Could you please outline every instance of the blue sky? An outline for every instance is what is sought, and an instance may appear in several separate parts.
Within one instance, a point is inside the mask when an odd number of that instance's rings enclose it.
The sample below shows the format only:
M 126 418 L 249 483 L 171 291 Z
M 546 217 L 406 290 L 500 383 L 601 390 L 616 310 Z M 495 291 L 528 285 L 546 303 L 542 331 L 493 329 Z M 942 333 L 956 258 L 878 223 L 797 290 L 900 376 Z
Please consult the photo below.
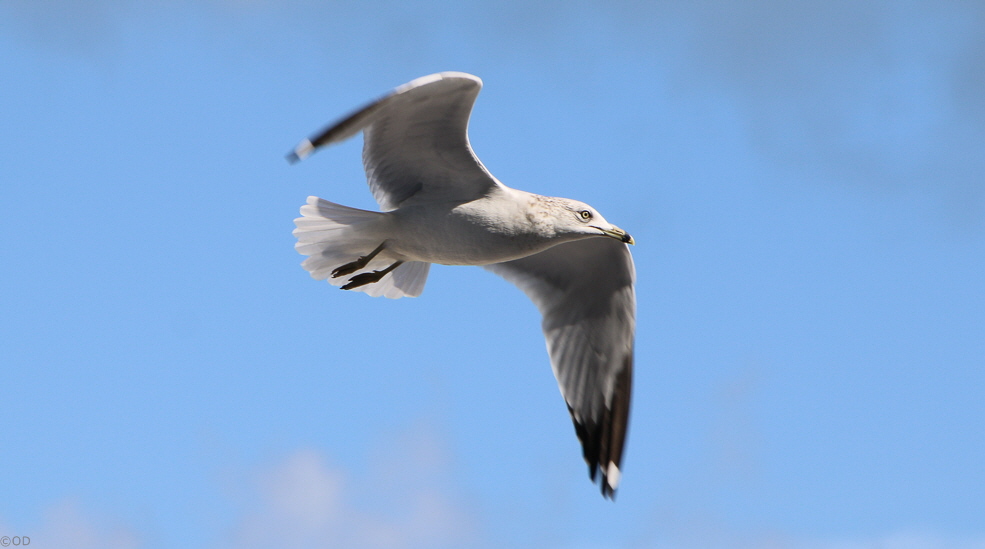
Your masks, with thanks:
M 33 2 L 0 3 L 0 517 L 0 536 L 29 536 L 36 547 L 110 548 L 373 547 L 725 548 L 985 548 L 985 102 L 985 8 L 976 2 L 627 2 L 283 2 L 266 0 Z M 309 278 L 293 249 L 292 220 L 308 194 L 364 209 L 375 207 L 361 171 L 358 138 L 290 167 L 283 157 L 301 138 L 398 84 L 444 69 L 471 72 L 485 80 L 470 126 L 472 144 L 488 168 L 508 186 L 587 201 L 635 237 L 639 308 L 634 402 L 622 485 L 616 503 L 604 501 L 589 482 L 574 433 L 550 370 L 536 312 L 520 291 L 480 268 L 434 267 L 422 297 L 392 301 L 339 290 Z

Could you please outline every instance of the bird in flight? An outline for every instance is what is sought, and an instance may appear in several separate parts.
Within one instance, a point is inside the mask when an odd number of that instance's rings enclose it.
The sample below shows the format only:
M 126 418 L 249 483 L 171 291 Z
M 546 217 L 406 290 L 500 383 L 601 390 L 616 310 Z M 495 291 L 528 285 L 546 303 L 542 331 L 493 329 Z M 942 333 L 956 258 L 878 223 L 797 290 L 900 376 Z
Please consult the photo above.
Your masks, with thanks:
M 296 251 L 309 257 L 301 264 L 315 278 L 343 288 L 391 298 L 420 296 L 431 264 L 482 266 L 520 287 L 539 309 L 552 368 L 574 424 L 592 480 L 599 482 L 603 496 L 612 499 L 622 476 L 620 470 L 627 430 L 632 379 L 635 324 L 635 268 L 627 244 L 635 244 L 631 235 L 605 220 L 593 207 L 576 200 L 543 196 L 507 187 L 491 175 L 472 150 L 467 133 L 470 114 L 483 82 L 466 73 L 445 72 L 414 79 L 300 143 L 287 157 L 293 164 L 320 148 L 364 133 L 363 162 L 370 188 L 382 211 L 376 212 L 347 207 L 311 196 L 295 221 Z

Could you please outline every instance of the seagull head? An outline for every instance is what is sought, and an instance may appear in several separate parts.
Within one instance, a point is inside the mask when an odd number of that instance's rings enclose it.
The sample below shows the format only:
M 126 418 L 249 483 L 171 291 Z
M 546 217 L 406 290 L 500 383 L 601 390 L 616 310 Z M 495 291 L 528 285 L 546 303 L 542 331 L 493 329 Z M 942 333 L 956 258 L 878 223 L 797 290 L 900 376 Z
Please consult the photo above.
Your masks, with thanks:
M 557 231 L 570 234 L 589 236 L 604 236 L 614 238 L 626 244 L 635 244 L 634 239 L 625 231 L 610 223 L 593 208 L 585 203 L 568 199 L 562 199 L 557 224 Z

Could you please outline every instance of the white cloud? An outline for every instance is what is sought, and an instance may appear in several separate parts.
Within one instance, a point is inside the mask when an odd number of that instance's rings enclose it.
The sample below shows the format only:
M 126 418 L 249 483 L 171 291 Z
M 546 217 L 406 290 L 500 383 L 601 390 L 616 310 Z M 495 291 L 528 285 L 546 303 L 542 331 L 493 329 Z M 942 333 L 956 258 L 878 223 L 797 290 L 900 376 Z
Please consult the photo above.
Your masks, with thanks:
M 371 465 L 368 478 L 361 478 L 330 464 L 326 454 L 310 449 L 299 450 L 251 474 L 241 505 L 246 508 L 225 546 L 238 548 L 273 547 L 292 549 L 335 547 L 387 549 L 426 547 L 464 547 L 476 545 L 474 521 L 463 509 L 461 501 L 444 475 L 448 459 L 439 440 L 423 429 L 408 436 L 398 437 L 381 458 Z
M 80 503 L 75 499 L 65 499 L 54 504 L 44 511 L 40 525 L 36 527 L 15 527 L 0 522 L 0 535 L 13 539 L 18 538 L 22 546 L 49 549 L 135 549 L 141 546 L 140 540 L 134 531 L 125 526 L 102 517 L 95 517 L 90 513 L 84 512 Z M 25 546 L 22 540 L 29 537 L 29 543 Z
M 311 449 L 296 450 L 267 465 L 257 467 L 236 479 L 237 495 L 232 498 L 239 509 L 232 528 L 217 546 L 239 549 L 259 548 L 298 549 L 334 547 L 377 549 L 455 548 L 485 545 L 477 538 L 474 515 L 449 478 L 452 460 L 443 440 L 427 424 L 423 423 L 387 439 L 369 463 L 366 474 L 356 474 L 334 465 L 325 453 Z M 49 549 L 137 549 L 148 545 L 134 529 L 117 518 L 94 514 L 75 497 L 54 503 L 44 511 L 37 526 L 10 524 L 0 517 L 0 537 L 29 536 L 31 547 Z

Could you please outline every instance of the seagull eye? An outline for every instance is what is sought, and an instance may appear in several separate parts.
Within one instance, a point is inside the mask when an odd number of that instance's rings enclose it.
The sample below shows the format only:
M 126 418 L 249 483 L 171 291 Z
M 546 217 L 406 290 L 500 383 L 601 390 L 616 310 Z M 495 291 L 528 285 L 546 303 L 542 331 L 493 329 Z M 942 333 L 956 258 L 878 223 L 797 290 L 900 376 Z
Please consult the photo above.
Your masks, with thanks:
M 579 212 L 581 218 L 586 221 L 591 219 L 592 217 L 592 213 L 588 210 L 583 210 Z

